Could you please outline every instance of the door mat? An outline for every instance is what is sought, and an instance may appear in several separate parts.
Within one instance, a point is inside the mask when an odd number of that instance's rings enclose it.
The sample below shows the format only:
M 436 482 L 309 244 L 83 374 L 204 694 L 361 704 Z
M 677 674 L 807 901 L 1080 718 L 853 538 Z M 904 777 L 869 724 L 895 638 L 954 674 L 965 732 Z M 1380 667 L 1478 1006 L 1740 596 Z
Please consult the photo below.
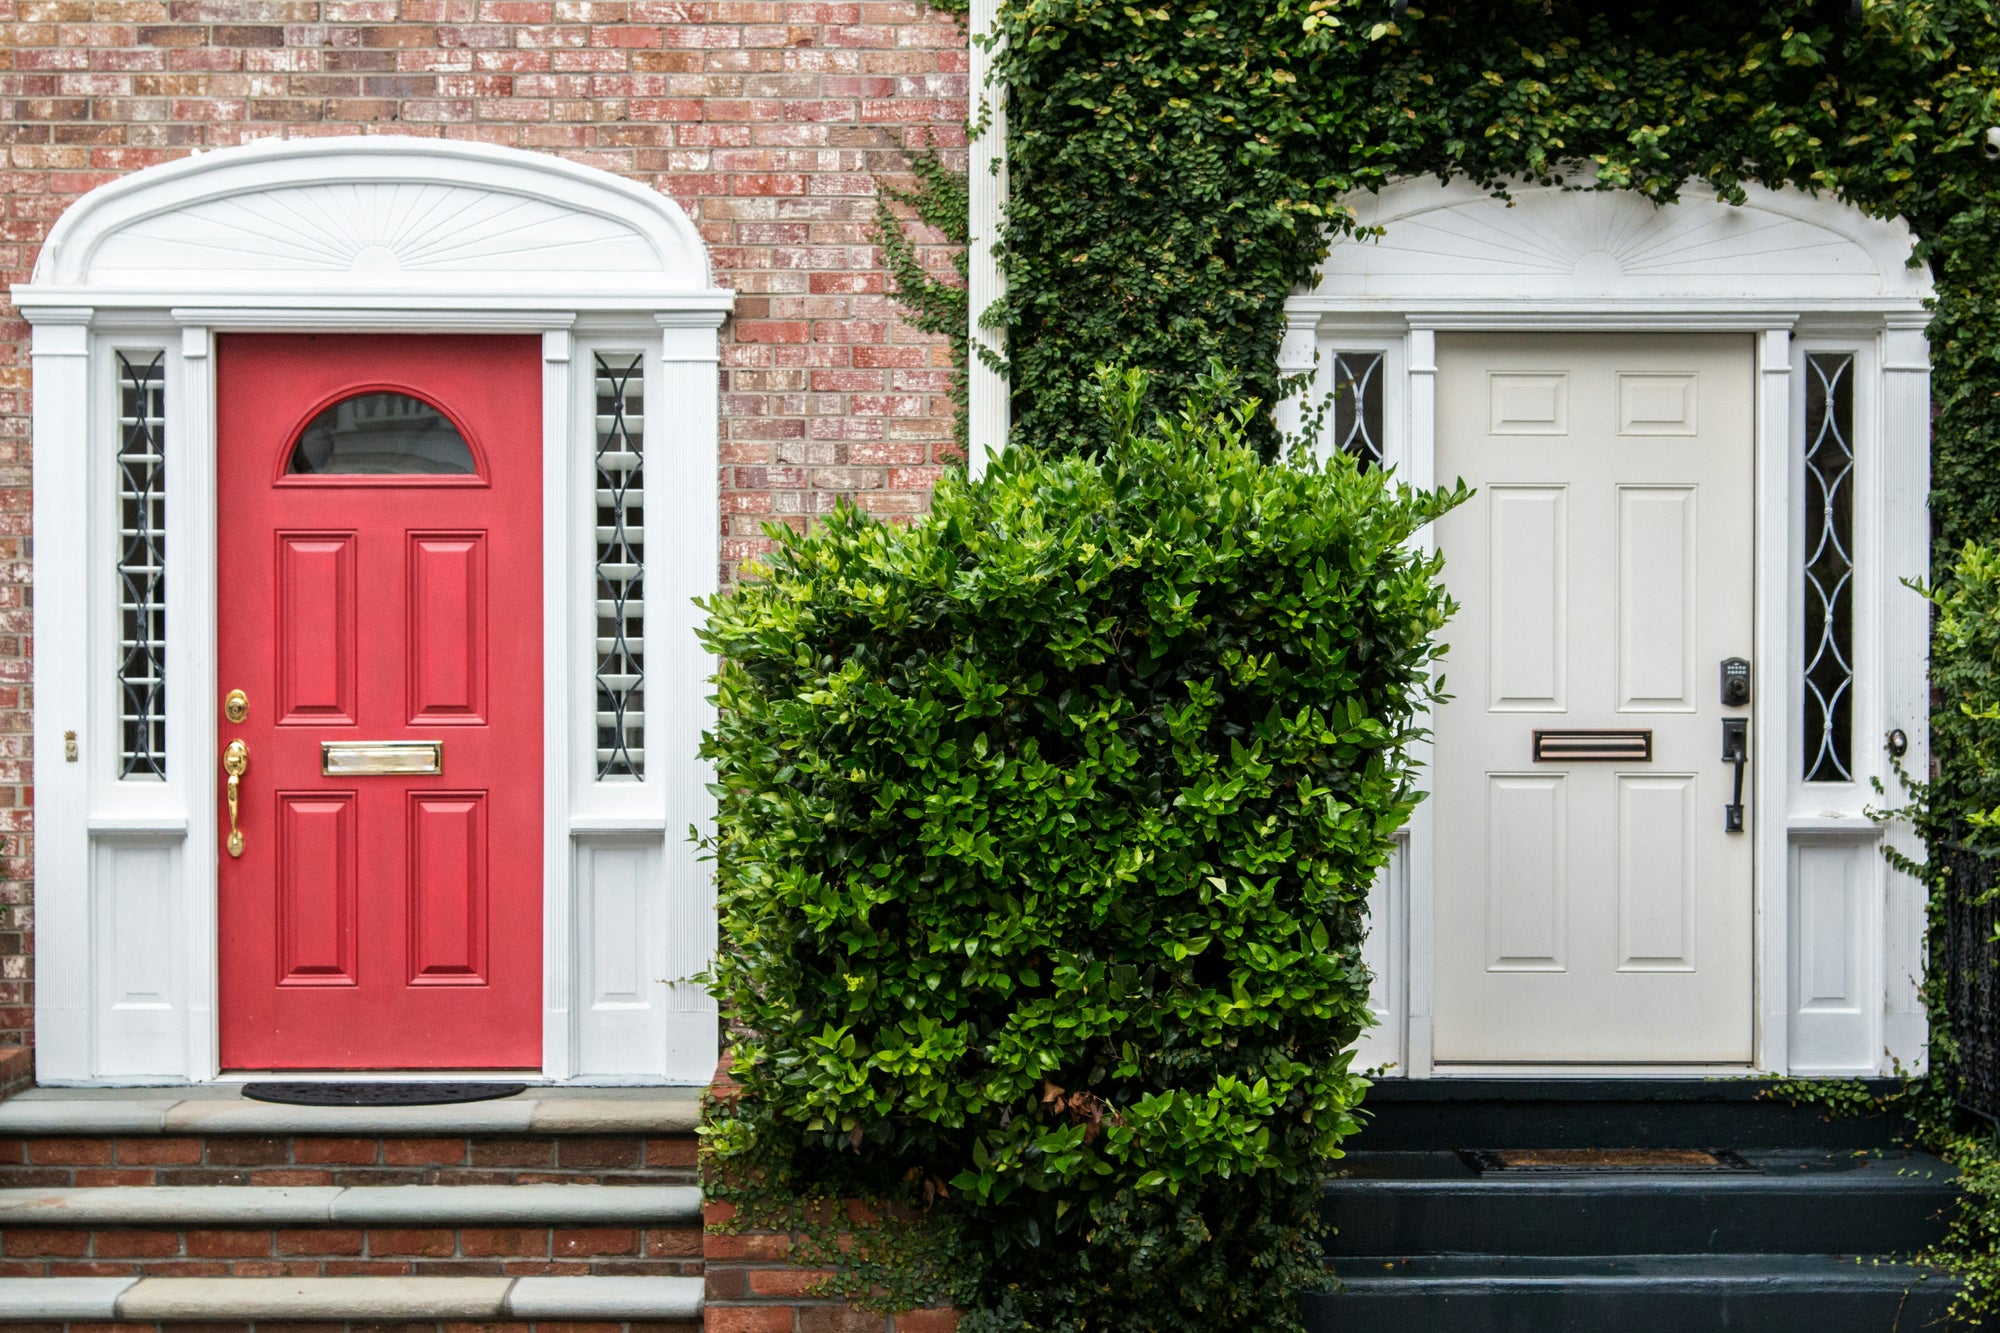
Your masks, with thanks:
M 270 1103 L 331 1106 L 408 1106 L 475 1102 L 512 1096 L 527 1090 L 525 1083 L 471 1082 L 335 1082 L 275 1081 L 244 1084 L 244 1097 Z
M 1590 1149 L 1545 1149 L 1537 1150 L 1461 1150 L 1458 1155 L 1470 1168 L 1483 1174 L 1493 1172 L 1560 1173 L 1688 1173 L 1756 1171 L 1755 1167 L 1732 1150 L 1648 1149 L 1618 1150 Z

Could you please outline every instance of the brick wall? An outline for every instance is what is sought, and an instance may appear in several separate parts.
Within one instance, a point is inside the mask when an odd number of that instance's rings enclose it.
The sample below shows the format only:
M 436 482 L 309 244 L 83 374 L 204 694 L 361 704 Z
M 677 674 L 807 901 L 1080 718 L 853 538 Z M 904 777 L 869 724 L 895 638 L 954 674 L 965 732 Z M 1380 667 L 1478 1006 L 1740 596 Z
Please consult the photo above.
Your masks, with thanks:
M 804 522 L 844 497 L 885 516 L 920 513 L 951 447 L 947 349 L 898 323 L 872 239 L 876 181 L 902 175 L 902 150 L 933 145 L 963 157 L 968 57 L 961 25 L 910 0 L 185 0 L 0 0 L 0 129 L 6 137 L 0 283 L 26 280 L 46 230 L 78 195 L 121 174 L 200 149 L 279 135 L 393 133 L 471 139 L 557 154 L 635 178 L 676 198 L 703 231 L 720 282 L 741 293 L 734 321 L 722 331 L 722 492 L 724 576 L 763 547 L 763 521 Z M 29 748 L 29 382 L 26 326 L 0 302 L 0 836 L 0 1043 L 27 1040 L 32 1024 L 32 772 Z M 936 247 L 927 256 L 942 272 L 948 257 Z
M 833 1273 L 792 1263 L 794 1236 L 787 1233 L 736 1227 L 734 1205 L 712 1201 L 705 1204 L 704 1273 L 706 1284 L 705 1333 L 956 1333 L 960 1315 L 951 1309 L 924 1309 L 888 1316 L 858 1310 L 844 1300 L 827 1299 L 813 1294 Z

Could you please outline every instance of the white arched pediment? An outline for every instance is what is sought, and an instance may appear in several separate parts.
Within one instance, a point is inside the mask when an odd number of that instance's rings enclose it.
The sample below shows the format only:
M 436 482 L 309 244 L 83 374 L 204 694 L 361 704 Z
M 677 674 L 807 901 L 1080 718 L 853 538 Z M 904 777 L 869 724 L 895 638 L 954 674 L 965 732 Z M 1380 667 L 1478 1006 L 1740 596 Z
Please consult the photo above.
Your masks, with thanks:
M 693 224 L 672 200 L 613 174 L 542 154 L 469 143 L 387 136 L 267 141 L 195 156 L 138 172 L 88 193 L 60 219 L 39 256 L 33 287 L 210 296 L 451 298 L 561 297 L 572 303 L 598 298 L 655 308 L 666 295 L 708 294 L 713 289 L 704 246 Z
M 1337 300 L 1544 301 L 1822 301 L 1919 301 L 1931 293 L 1927 273 L 1907 266 L 1914 240 L 1905 224 L 1874 219 L 1832 198 L 1750 185 L 1744 205 L 1725 204 L 1706 188 L 1690 184 L 1675 204 L 1658 205 L 1632 191 L 1515 187 L 1506 200 L 1461 179 L 1447 184 L 1421 177 L 1349 200 L 1364 226 L 1384 229 L 1379 238 L 1336 240 L 1313 295 Z

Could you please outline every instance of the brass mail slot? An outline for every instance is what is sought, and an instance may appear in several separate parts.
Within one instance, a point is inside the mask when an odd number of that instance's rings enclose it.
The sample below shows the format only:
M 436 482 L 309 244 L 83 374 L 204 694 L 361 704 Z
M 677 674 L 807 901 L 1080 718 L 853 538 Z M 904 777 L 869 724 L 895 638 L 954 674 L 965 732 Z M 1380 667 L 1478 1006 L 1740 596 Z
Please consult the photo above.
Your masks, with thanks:
M 415 775 L 438 774 L 442 771 L 442 741 L 384 741 L 322 742 L 322 774 L 326 776 L 390 775 Z
M 1533 731 L 1533 758 L 1537 762 L 1651 762 L 1653 758 L 1653 733 L 1651 729 L 1607 730 L 1538 730 Z

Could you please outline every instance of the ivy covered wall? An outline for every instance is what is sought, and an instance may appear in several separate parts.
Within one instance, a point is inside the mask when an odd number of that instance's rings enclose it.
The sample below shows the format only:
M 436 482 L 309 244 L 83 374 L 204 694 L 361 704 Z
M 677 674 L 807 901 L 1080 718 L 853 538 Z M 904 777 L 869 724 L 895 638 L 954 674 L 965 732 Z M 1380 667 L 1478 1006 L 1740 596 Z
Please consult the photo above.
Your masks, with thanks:
M 1707 180 L 1729 200 L 1744 181 L 1834 193 L 1875 216 L 1907 218 L 1936 279 L 1937 522 L 1939 542 L 1953 547 L 2000 516 L 2000 165 L 1986 158 L 1985 129 L 2000 122 L 2000 7 L 1988 0 L 1881 0 L 1762 4 L 1714 0 L 1628 7 L 1599 0 L 1461 0 L 1394 11 L 1391 0 L 1193 0 L 1159 5 L 1111 0 L 1012 0 L 1002 6 L 998 78 L 1008 86 L 1010 192 L 1002 258 L 1010 293 L 998 316 L 1007 326 L 1018 438 L 1073 449 L 1097 444 L 1083 400 L 1093 367 L 1110 361 L 1147 367 L 1166 402 L 1213 356 L 1238 369 L 1268 400 L 1275 392 L 1284 295 L 1311 280 L 1329 237 L 1356 230 L 1342 198 L 1407 175 L 1463 175 L 1492 187 L 1571 174 L 1671 202 L 1688 179 Z

